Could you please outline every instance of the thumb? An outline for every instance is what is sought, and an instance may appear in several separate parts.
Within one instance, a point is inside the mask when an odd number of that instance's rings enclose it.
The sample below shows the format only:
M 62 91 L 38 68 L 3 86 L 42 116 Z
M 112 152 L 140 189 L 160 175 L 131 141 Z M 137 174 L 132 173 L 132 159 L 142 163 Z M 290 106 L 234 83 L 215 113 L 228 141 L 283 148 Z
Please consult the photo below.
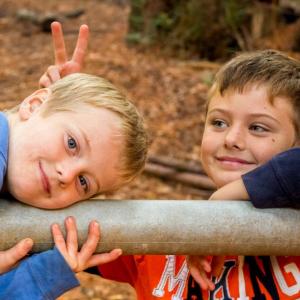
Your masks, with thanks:
M 33 245 L 33 240 L 29 238 L 22 240 L 13 247 L 5 251 L 1 251 L 0 254 L 0 274 L 8 271 L 25 256 L 26 256 L 31 249 Z
M 224 263 L 225 259 L 225 256 L 214 256 L 211 263 L 211 267 L 212 271 L 211 272 L 214 277 L 219 277 L 223 268 Z

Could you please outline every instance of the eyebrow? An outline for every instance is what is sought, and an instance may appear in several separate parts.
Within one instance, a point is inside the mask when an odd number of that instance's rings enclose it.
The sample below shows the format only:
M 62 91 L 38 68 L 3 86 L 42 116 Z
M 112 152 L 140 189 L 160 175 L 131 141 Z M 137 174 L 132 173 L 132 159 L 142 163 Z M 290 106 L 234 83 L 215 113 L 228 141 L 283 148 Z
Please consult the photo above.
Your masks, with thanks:
M 84 141 L 87 146 L 89 152 L 91 152 L 91 149 L 90 142 L 83 130 L 81 130 L 81 129 L 77 127 L 80 133 L 83 138 Z
M 89 153 L 90 151 L 91 153 L 91 147 L 90 142 L 86 135 L 84 131 L 77 127 L 77 128 L 79 131 L 87 147 Z M 100 189 L 100 185 L 98 180 L 96 176 L 92 175 L 93 178 L 96 184 L 96 190 L 97 190 L 96 194 L 101 192 Z
M 268 118 L 272 120 L 278 124 L 280 124 L 280 122 L 276 119 L 270 115 L 269 114 L 259 113 L 250 113 L 249 115 L 252 117 L 263 117 Z M 208 111 L 208 114 L 216 112 L 220 112 L 226 114 L 227 114 L 230 112 L 224 109 L 217 108 L 215 109 L 210 110 L 212 111 Z

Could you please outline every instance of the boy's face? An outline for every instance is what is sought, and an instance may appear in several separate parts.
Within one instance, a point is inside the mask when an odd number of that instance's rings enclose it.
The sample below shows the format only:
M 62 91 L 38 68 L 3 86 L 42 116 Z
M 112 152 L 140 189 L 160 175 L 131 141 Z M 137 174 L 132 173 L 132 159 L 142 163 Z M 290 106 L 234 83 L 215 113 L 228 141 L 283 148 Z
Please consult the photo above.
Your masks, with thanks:
M 90 197 L 99 192 L 111 190 L 117 184 L 121 182 L 117 171 L 122 143 L 118 127 L 121 122 L 118 116 L 108 110 L 85 105 L 81 105 L 76 112 L 55 112 L 46 117 L 42 117 L 38 109 L 33 108 L 34 112 L 27 113 L 19 118 L 22 120 L 10 127 L 9 156 L 7 178 L 7 183 L 9 191 L 14 197 L 25 203 L 38 207 L 51 209 L 65 207 L 71 204 Z
M 276 97 L 273 104 L 270 103 L 266 88 L 262 86 L 252 86 L 245 90 L 242 94 L 234 91 L 228 91 L 222 96 L 219 94 L 213 96 L 209 104 L 202 143 L 201 150 L 201 157 L 204 168 L 208 175 L 215 183 L 219 187 L 239 178 L 243 174 L 255 168 L 269 160 L 275 155 L 293 146 L 296 141 L 296 135 L 293 123 L 293 108 L 290 102 L 286 98 Z

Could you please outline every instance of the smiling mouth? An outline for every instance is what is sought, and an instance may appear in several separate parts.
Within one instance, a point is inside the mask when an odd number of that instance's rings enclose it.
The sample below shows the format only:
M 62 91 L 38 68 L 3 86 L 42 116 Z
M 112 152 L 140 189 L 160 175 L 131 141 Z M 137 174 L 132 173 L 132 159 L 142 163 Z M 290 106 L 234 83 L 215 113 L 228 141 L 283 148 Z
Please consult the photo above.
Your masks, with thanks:
M 41 175 L 41 178 L 43 189 L 47 194 L 51 195 L 51 189 L 50 184 L 48 178 L 43 169 L 42 166 L 41 162 L 39 160 L 39 167 Z
M 241 159 L 233 157 L 217 157 L 217 160 L 221 162 L 228 163 L 229 163 L 246 164 L 248 165 L 253 163 L 250 162 L 242 159 Z
M 223 156 L 225 157 L 217 157 L 216 159 L 224 168 L 232 170 L 238 170 L 241 168 L 247 167 L 252 165 L 253 167 L 254 163 L 253 162 L 247 161 L 243 159 L 232 157 L 227 157 Z

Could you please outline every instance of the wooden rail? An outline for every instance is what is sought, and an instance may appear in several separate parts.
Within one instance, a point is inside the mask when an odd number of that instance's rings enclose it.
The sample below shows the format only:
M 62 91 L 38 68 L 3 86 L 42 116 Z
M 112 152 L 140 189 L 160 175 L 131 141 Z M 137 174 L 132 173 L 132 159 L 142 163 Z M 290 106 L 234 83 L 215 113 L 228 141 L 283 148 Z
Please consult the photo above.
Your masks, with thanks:
M 50 223 L 57 222 L 62 224 L 65 217 L 71 215 L 76 217 L 79 230 L 79 240 L 82 242 L 86 236 L 87 226 L 90 220 L 95 219 L 99 221 L 102 233 L 102 240 L 97 249 L 98 253 L 115 248 L 122 248 L 126 254 L 215 254 L 264 255 L 300 255 L 300 211 L 291 209 L 271 209 L 259 210 L 254 208 L 249 202 L 235 201 L 178 200 L 91 200 L 74 205 L 66 209 L 49 211 L 30 207 L 16 202 L 3 199 L 0 202 L 0 251 L 9 248 L 22 238 L 31 236 L 35 242 L 34 251 L 41 251 L 51 248 L 53 244 L 50 232 Z

